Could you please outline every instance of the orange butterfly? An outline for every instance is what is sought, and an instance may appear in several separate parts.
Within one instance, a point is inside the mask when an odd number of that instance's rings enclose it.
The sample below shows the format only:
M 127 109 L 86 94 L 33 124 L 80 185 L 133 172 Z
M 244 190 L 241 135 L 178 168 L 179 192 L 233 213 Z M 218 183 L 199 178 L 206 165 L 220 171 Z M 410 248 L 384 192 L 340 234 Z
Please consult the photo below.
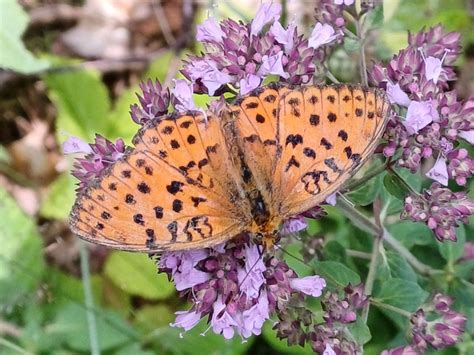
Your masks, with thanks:
M 134 146 L 78 198 L 72 210 L 70 221 L 73 232 L 86 240 L 118 249 L 147 252 L 185 250 L 215 246 L 243 232 L 249 232 L 270 246 L 278 235 L 278 231 L 283 221 L 324 202 L 327 197 L 338 190 L 372 154 L 383 131 L 388 118 L 389 103 L 382 92 L 376 89 L 347 85 L 311 86 L 295 90 L 285 87 L 268 86 L 242 98 L 222 111 L 221 117 L 197 112 L 167 116 L 148 122 L 133 139 Z

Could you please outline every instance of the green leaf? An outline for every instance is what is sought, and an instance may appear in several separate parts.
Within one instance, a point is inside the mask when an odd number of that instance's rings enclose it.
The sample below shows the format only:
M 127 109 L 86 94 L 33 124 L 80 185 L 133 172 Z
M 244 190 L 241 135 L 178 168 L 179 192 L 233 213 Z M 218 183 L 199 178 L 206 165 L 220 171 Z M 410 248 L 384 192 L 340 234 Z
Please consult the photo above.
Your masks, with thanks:
M 360 277 L 357 273 L 350 269 L 342 263 L 331 261 L 314 261 L 311 263 L 316 273 L 325 279 L 329 288 L 344 287 L 348 285 L 349 283 L 353 285 L 359 284 L 361 282 Z
M 382 23 L 383 25 L 384 17 L 383 6 L 379 5 L 372 10 L 368 12 L 365 18 L 363 25 L 365 30 L 375 29 L 381 27 Z
M 450 284 L 450 292 L 455 298 L 457 302 L 464 304 L 469 307 L 474 307 L 474 284 L 466 280 L 457 278 Z
M 64 173 L 53 182 L 50 186 L 40 210 L 41 215 L 46 218 L 62 220 L 67 219 L 76 196 L 75 190 L 76 180 L 70 173 Z
M 442 255 L 444 259 L 450 263 L 453 263 L 461 257 L 464 251 L 464 247 L 466 238 L 464 227 L 465 226 L 461 226 L 456 229 L 457 242 L 449 241 L 449 240 L 442 242 L 438 242 L 438 246 L 440 254 Z
M 374 290 L 374 299 L 378 302 L 388 304 L 411 312 L 416 310 L 428 296 L 428 292 L 422 289 L 417 283 L 397 278 L 391 278 L 382 283 L 378 290 Z
M 358 51 L 360 48 L 360 42 L 358 39 L 347 36 L 344 39 L 343 47 L 346 52 L 348 53 L 352 53 Z
M 366 206 L 372 203 L 375 199 L 381 190 L 382 186 L 382 179 L 381 175 L 377 175 L 377 176 L 369 181 L 358 189 L 347 194 L 347 197 L 357 205 Z
M 108 258 L 105 267 L 105 274 L 120 288 L 130 294 L 140 296 L 144 298 L 156 300 L 165 299 L 174 293 L 174 287 L 172 283 L 168 281 L 167 276 L 165 273 L 158 274 L 155 263 L 143 254 L 137 254 L 125 252 L 115 251 Z
M 402 184 L 395 174 L 389 172 L 385 176 L 383 182 L 386 189 L 390 194 L 398 199 L 403 201 L 405 197 L 405 196 L 409 194 L 409 190 L 406 189 L 405 185 Z
M 383 0 L 383 12 L 384 22 L 388 22 L 393 16 L 396 12 L 400 4 L 401 0 Z
M 401 256 L 397 253 L 391 252 L 386 253 L 388 264 L 390 269 L 391 277 L 401 279 L 408 281 L 415 282 L 417 281 L 417 275 L 411 266 L 406 260 L 406 259 Z
M 69 303 L 64 305 L 57 315 L 54 322 L 48 326 L 55 330 L 57 336 L 62 338 L 64 343 L 73 349 L 79 351 L 90 351 L 89 331 L 87 319 L 87 312 L 84 306 L 73 303 Z M 128 324 L 119 316 L 112 312 L 94 308 L 97 325 L 97 336 L 100 350 L 104 351 L 116 347 L 136 338 L 136 334 Z
M 8 307 L 25 300 L 25 297 L 33 296 L 33 292 L 38 286 L 42 278 L 45 265 L 43 259 L 42 240 L 36 228 L 34 220 L 23 213 L 14 200 L 10 197 L 6 191 L 0 188 L 0 291 L 0 302 L 3 307 Z
M 417 223 L 410 221 L 406 221 L 404 220 L 388 226 L 389 232 L 406 247 L 410 248 L 415 245 L 428 245 L 434 243 L 434 236 L 432 232 L 425 224 L 421 223 Z
M 54 103 L 58 111 L 58 116 L 56 122 L 57 132 L 64 135 L 65 133 L 91 141 L 95 133 L 99 133 L 106 136 L 110 130 L 113 130 L 114 123 L 107 119 L 110 108 L 110 102 L 106 87 L 100 79 L 98 73 L 90 71 L 79 71 L 66 73 L 50 74 L 44 78 L 49 90 L 49 97 Z M 63 137 L 59 140 L 64 141 Z
M 468 279 L 474 274 L 474 260 L 470 259 L 472 260 L 466 260 L 461 262 L 454 265 L 454 269 L 455 275 L 461 278 Z
M 135 314 L 135 324 L 138 328 L 143 330 L 145 332 L 151 332 L 156 329 L 162 327 L 167 327 L 170 323 L 174 321 L 175 316 L 169 306 L 161 304 L 156 305 L 147 305 L 140 308 Z
M 49 66 L 48 62 L 35 58 L 31 52 L 27 50 L 23 43 L 21 38 L 23 33 L 27 26 L 28 20 L 28 16 L 16 0 L 2 0 L 0 3 L 0 12 L 1 16 L 0 25 L 0 41 L 1 45 L 0 56 L 0 68 L 9 69 L 22 73 L 32 73 L 43 70 Z
M 348 329 L 353 336 L 357 343 L 357 344 L 362 345 L 368 342 L 371 338 L 371 333 L 369 328 L 362 319 L 361 317 L 358 317 L 356 321 L 355 322 L 348 325 Z

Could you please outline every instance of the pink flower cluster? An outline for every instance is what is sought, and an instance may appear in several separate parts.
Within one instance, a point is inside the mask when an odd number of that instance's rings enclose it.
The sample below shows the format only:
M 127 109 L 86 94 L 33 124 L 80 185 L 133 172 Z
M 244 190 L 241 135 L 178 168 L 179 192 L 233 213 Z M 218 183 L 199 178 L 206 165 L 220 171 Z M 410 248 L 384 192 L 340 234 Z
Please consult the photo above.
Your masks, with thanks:
M 319 297 L 326 285 L 325 280 L 318 276 L 312 276 L 300 278 L 284 262 L 268 256 L 264 258 L 260 247 L 250 242 L 249 236 L 243 235 L 224 245 L 220 245 L 214 248 L 184 252 L 165 252 L 157 264 L 161 272 L 166 272 L 174 282 L 178 291 L 192 303 L 191 310 L 177 313 L 176 321 L 171 326 L 179 327 L 187 331 L 194 327 L 202 318 L 209 317 L 210 327 L 217 334 L 222 334 L 227 340 L 238 334 L 243 339 L 260 334 L 263 324 L 274 313 L 284 312 L 292 298 L 308 296 Z

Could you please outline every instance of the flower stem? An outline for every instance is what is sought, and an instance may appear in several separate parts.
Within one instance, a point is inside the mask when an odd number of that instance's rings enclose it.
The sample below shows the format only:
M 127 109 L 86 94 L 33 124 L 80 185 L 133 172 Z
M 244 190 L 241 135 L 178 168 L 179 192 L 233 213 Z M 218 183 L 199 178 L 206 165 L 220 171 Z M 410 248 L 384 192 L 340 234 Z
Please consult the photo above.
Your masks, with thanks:
M 372 299 L 370 302 L 370 303 L 379 308 L 381 308 L 389 310 L 399 314 L 405 317 L 410 318 L 411 318 L 411 313 L 409 312 L 394 306 L 376 301 L 377 300 Z
M 363 85 L 368 86 L 368 82 L 367 69 L 365 51 L 365 42 L 364 38 L 363 38 L 365 34 L 363 30 L 361 22 L 361 18 L 359 17 L 355 24 L 356 24 L 356 32 L 359 39 L 360 45 L 359 65 L 360 71 L 361 81 Z
M 80 242 L 80 261 L 82 280 L 83 285 L 88 326 L 91 351 L 91 354 L 96 355 L 100 354 L 97 332 L 96 318 L 95 318 L 92 292 L 90 276 L 89 259 L 88 251 L 87 251 L 85 243 Z
M 367 278 L 365 284 L 364 293 L 367 295 L 371 295 L 373 290 L 373 286 L 375 279 L 377 268 L 378 261 L 378 257 L 380 250 L 383 246 L 383 230 L 380 230 L 380 233 L 375 237 L 372 250 L 370 263 Z M 381 201 L 378 197 L 374 202 L 374 215 L 376 219 L 376 224 L 379 228 L 381 225 L 380 217 L 381 207 Z M 365 324 L 367 322 L 370 305 L 370 303 L 366 303 L 368 304 L 363 308 L 362 313 L 362 318 Z
M 352 182 L 352 183 L 347 185 L 344 189 L 346 191 L 350 191 L 348 192 L 355 190 L 361 186 L 362 186 L 368 181 L 375 177 L 386 170 L 387 168 L 387 164 L 380 164 L 382 165 L 378 166 L 369 172 L 359 179 Z
M 410 263 L 413 268 L 421 274 L 427 276 L 443 273 L 445 271 L 433 269 L 429 266 L 421 262 L 407 249 L 390 234 L 384 227 L 381 232 L 381 228 L 376 225 L 371 219 L 363 214 L 352 206 L 349 201 L 345 201 L 344 199 L 338 199 L 336 206 L 340 209 L 342 213 L 346 215 L 351 221 L 355 225 L 359 228 L 375 237 L 379 236 L 383 232 L 383 241 L 387 243 L 391 248 L 395 250 Z
M 369 253 L 364 252 L 356 250 L 348 249 L 346 251 L 347 256 L 354 257 L 356 258 L 370 260 L 371 258 L 371 254 Z

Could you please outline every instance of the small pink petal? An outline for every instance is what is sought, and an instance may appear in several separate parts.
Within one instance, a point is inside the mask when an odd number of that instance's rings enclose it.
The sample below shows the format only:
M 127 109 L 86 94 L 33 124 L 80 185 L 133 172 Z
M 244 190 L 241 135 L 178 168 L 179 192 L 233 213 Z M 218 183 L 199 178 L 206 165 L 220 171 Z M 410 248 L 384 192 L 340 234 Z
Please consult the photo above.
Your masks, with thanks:
M 448 184 L 449 177 L 447 168 L 446 159 L 440 156 L 434 165 L 426 174 L 426 176 L 440 183 L 445 186 L 449 185 Z
M 88 154 L 93 152 L 92 149 L 89 144 L 84 141 L 80 138 L 71 136 L 63 143 L 63 150 L 64 154 L 66 154 L 83 153 Z

